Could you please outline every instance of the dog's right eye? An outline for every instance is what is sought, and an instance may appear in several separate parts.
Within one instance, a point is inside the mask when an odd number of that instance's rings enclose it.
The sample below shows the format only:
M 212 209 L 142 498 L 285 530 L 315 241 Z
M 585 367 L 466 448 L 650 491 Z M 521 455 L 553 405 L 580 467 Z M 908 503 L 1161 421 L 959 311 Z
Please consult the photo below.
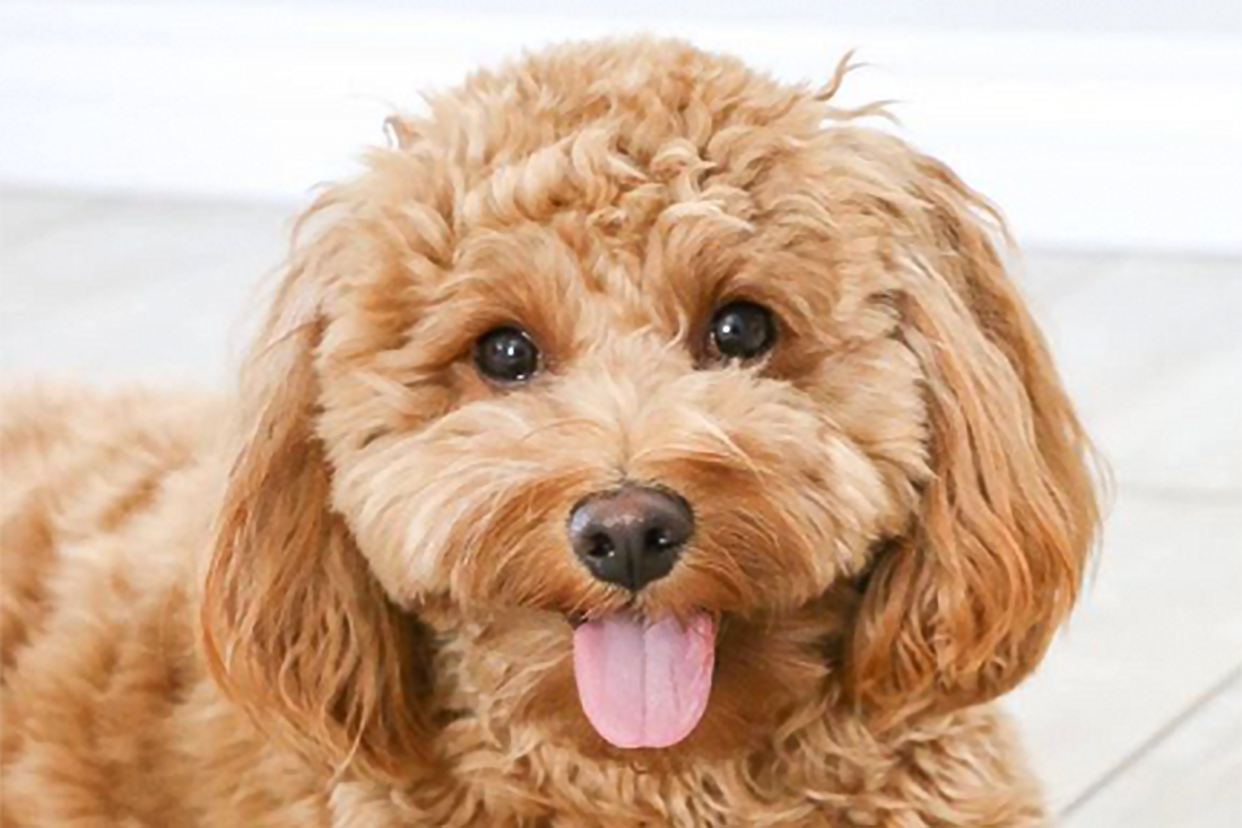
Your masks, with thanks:
M 751 360 L 772 349 L 776 340 L 776 325 L 770 311 L 761 305 L 745 301 L 735 301 L 722 307 L 716 311 L 711 322 L 710 333 L 710 345 L 716 356 L 723 360 Z
M 475 343 L 475 362 L 482 374 L 493 381 L 508 383 L 526 382 L 537 373 L 539 366 L 539 349 L 524 331 L 514 327 L 500 327 L 485 334 Z

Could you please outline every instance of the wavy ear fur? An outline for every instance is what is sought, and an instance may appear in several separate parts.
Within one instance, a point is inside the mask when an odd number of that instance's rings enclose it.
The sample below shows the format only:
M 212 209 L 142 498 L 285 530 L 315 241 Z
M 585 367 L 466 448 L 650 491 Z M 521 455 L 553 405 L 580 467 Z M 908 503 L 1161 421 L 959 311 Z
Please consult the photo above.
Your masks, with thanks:
M 905 340 L 924 368 L 932 474 L 909 532 L 881 554 L 867 580 L 849 654 L 848 681 L 855 699 L 891 718 L 922 710 L 948 710 L 989 699 L 1010 689 L 1040 661 L 1057 627 L 1074 604 L 1097 524 L 1097 508 L 1088 465 L 1090 448 L 1051 363 L 1047 348 L 1004 269 L 992 243 L 989 223 L 1000 218 L 942 164 L 906 151 L 903 204 L 893 209 L 920 258 L 906 263 L 908 287 L 900 294 Z
M 409 772 L 412 759 L 428 759 L 429 723 L 424 710 L 425 645 L 416 622 L 392 607 L 354 542 L 344 520 L 330 508 L 330 468 L 315 428 L 319 391 L 315 355 L 325 327 L 319 305 L 332 280 L 332 243 L 325 236 L 297 256 L 275 299 L 274 306 L 252 358 L 243 373 L 240 420 L 234 458 L 216 520 L 214 545 L 201 602 L 202 631 L 209 669 L 226 694 L 246 707 L 258 724 L 306 754 L 338 768 L 351 761 L 388 776 Z

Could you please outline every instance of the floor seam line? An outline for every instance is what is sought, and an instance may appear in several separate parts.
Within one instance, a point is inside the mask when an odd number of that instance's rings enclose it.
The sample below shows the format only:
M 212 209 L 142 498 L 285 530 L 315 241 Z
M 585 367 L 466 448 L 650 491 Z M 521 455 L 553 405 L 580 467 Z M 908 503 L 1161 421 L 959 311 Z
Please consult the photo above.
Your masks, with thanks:
M 1092 783 L 1059 811 L 1059 815 L 1062 819 L 1070 817 L 1096 796 L 1112 785 L 1153 750 L 1163 744 L 1191 720 L 1205 707 L 1242 680 L 1242 663 L 1238 663 L 1223 677 L 1194 699 L 1183 709 L 1114 765 L 1098 779 Z

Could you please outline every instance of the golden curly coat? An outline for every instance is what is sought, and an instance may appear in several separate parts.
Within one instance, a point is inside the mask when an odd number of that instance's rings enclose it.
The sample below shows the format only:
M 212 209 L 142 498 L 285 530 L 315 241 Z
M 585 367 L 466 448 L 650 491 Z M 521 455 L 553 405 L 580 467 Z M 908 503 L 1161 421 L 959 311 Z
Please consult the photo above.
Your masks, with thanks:
M 1034 668 L 1075 599 L 1097 521 L 1085 440 L 1040 336 L 996 254 L 997 215 L 945 166 L 829 105 L 847 69 L 822 90 L 784 85 L 682 43 L 638 40 L 555 47 L 430 99 L 427 117 L 392 119 L 393 146 L 370 153 L 364 175 L 326 191 L 307 219 L 235 398 L 228 402 L 132 393 L 36 390 L 8 398 L 2 427 L 3 826 L 801 825 L 858 826 L 1035 826 L 1048 819 L 1006 720 L 990 703 Z M 712 618 L 715 666 L 707 711 L 688 739 L 665 749 L 619 749 L 598 734 L 580 707 L 573 666 L 574 624 L 623 612 L 650 619 Z M 678 492 L 693 509 L 697 529 L 670 575 L 635 593 L 593 578 L 569 550 L 564 521 L 576 502 L 627 480 Z M 768 308 L 778 337 L 770 353 L 747 361 L 720 359 L 708 329 L 716 309 L 741 299 Z M 523 329 L 542 355 L 538 374 L 517 385 L 487 381 L 474 364 L 479 336 L 503 326 Z

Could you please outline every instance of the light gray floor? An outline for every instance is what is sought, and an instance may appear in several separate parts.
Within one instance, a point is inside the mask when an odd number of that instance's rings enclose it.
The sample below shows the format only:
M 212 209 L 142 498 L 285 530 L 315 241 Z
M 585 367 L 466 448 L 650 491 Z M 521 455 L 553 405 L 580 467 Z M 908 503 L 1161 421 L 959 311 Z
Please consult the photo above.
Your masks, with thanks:
M 1242 260 L 1139 253 L 1029 253 L 1020 279 L 1057 352 L 1066 381 L 1114 471 L 1116 493 L 1096 574 L 1078 612 L 1040 671 L 1011 697 L 1036 762 L 1067 825 L 1084 828 L 1239 828 L 1242 824 Z M 85 377 L 104 383 L 136 379 L 188 385 L 221 384 L 255 306 L 255 285 L 281 258 L 290 209 L 277 206 L 109 200 L 30 192 L 0 193 L 0 381 L 47 375 Z

